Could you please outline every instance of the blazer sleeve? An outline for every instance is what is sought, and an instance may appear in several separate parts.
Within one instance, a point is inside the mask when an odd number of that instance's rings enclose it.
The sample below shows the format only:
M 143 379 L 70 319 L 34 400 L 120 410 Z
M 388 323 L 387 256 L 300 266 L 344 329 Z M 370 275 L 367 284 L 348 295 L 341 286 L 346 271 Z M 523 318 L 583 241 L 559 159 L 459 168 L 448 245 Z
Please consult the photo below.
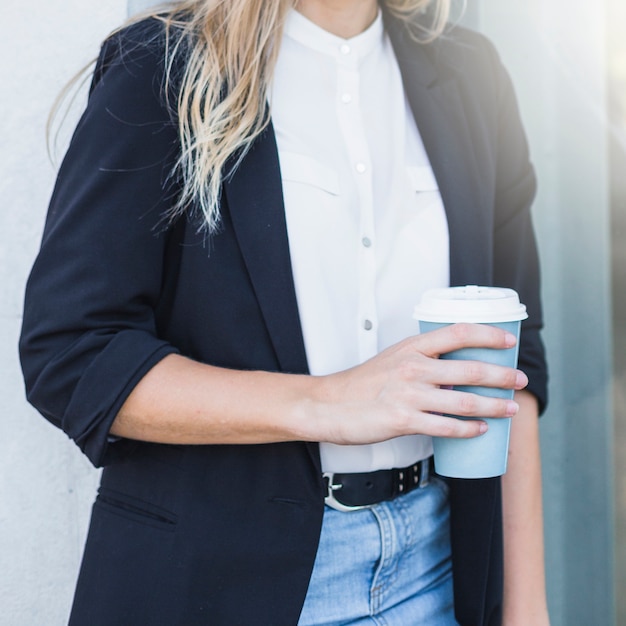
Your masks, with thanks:
M 178 350 L 158 337 L 154 313 L 160 298 L 168 233 L 161 220 L 177 191 L 170 174 L 178 152 L 176 125 L 163 97 L 163 32 L 155 19 L 123 30 L 104 44 L 96 66 L 87 107 L 79 123 L 61 167 L 50 204 L 41 246 L 26 288 L 20 355 L 28 399 L 51 423 L 65 430 L 96 466 L 111 462 L 132 443 L 123 439 L 114 444 L 109 437 L 109 429 L 120 408 L 138 381 L 163 357 Z
M 547 383 L 548 378 L 544 347 L 540 335 L 543 324 L 540 274 L 538 253 L 530 209 L 536 193 L 536 178 L 529 156 L 529 149 L 512 83 L 491 42 L 482 38 L 489 50 L 492 67 L 495 77 L 497 108 L 496 130 L 497 142 L 494 162 L 496 169 L 494 237 L 494 284 L 514 288 L 519 293 L 521 301 L 526 305 L 529 317 L 522 324 L 519 354 L 519 366 L 527 375 L 529 379 L 527 390 L 534 394 L 538 400 L 540 413 L 544 411 L 548 400 Z

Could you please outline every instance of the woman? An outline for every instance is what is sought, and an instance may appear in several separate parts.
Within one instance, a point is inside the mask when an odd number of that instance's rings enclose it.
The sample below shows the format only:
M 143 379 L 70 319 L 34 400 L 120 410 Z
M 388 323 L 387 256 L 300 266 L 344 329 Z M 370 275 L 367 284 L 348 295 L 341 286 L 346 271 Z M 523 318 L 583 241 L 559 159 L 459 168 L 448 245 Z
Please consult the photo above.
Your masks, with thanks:
M 484 624 L 548 624 L 543 581 L 537 415 L 546 400 L 536 253 L 529 213 L 535 182 L 509 81 L 489 43 L 460 27 L 442 33 L 448 3 L 357 0 L 190 1 L 119 31 L 106 41 L 97 64 L 88 105 L 60 171 L 42 243 L 27 289 L 21 350 L 29 401 L 74 439 L 95 465 L 104 465 L 72 611 L 72 624 Z M 516 339 L 490 326 L 458 325 L 417 337 L 410 309 L 425 288 L 469 283 L 505 285 L 516 289 L 530 310 L 520 345 L 520 370 L 437 360 L 438 355 L 465 346 L 509 348 Z M 485 423 L 440 416 L 514 416 L 510 463 L 500 499 L 500 479 L 443 481 L 431 474 L 431 436 L 474 437 L 485 431 Z M 446 390 L 456 383 L 516 389 L 515 402 Z

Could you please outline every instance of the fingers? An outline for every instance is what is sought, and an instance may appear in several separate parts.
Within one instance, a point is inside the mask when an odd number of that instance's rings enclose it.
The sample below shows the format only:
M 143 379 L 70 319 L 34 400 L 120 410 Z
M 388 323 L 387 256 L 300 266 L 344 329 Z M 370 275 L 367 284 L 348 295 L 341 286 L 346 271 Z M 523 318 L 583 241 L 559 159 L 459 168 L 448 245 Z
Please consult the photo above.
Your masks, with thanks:
M 528 383 L 528 377 L 520 370 L 479 361 L 459 360 L 437 360 L 432 362 L 427 375 L 430 382 L 439 386 L 475 386 L 506 389 L 520 390 L 526 387 Z
M 500 358 L 500 354 L 490 350 L 500 350 L 512 348 L 516 343 L 516 337 L 500 328 L 483 324 L 455 324 L 411 338 L 405 348 L 404 355 L 412 354 L 415 358 L 408 357 L 406 363 L 413 361 L 417 376 L 423 381 L 440 386 L 476 386 L 520 390 L 529 383 L 525 374 L 519 370 L 494 363 Z M 460 354 L 439 360 L 439 356 L 468 348 L 480 349 L 487 348 L 484 353 L 470 352 L 463 358 Z M 409 370 L 412 365 L 405 365 Z
M 422 402 L 426 410 L 432 413 L 475 418 L 485 417 L 492 418 L 512 417 L 518 413 L 519 405 L 513 400 L 502 398 L 498 398 L 462 391 L 443 389 L 437 389 L 430 392 Z
M 428 356 L 437 357 L 443 354 L 464 348 L 474 347 L 479 348 L 505 349 L 514 347 L 517 341 L 515 336 L 499 328 L 485 324 L 477 324 L 459 323 L 421 334 L 413 338 L 415 349 Z
M 448 390 L 439 390 L 432 395 L 432 405 L 438 408 L 419 415 L 419 431 L 432 436 L 451 438 L 470 438 L 484 434 L 488 428 L 487 424 L 480 418 L 502 418 L 513 417 L 519 410 L 519 405 L 512 400 L 492 398 L 475 394 Z
M 422 430 L 432 436 L 450 438 L 471 438 L 479 436 L 485 433 L 488 429 L 487 425 L 483 420 L 469 419 L 460 419 L 453 417 L 442 416 L 437 414 L 433 414 L 424 418 Z

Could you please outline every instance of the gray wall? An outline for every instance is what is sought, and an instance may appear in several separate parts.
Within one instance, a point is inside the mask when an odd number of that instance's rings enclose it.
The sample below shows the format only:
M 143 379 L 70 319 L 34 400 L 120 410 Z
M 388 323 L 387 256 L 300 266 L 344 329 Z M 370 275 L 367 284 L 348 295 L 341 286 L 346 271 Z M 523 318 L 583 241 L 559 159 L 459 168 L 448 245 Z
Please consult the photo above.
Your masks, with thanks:
M 610 140 L 611 201 L 612 209 L 611 235 L 613 267 L 613 329 L 615 436 L 614 440 L 615 462 L 614 466 L 615 476 L 626 477 L 626 245 L 626 169 L 626 39 L 623 34 L 626 21 L 626 3 L 622 0 L 609 0 L 608 32 L 610 81 L 608 90 L 610 118 L 609 136 Z M 616 480 L 614 493 L 616 517 L 615 545 L 616 575 L 615 580 L 617 624 L 626 624 L 626 596 L 623 592 L 626 587 L 626 480 Z
M 468 18 L 493 38 L 514 78 L 540 180 L 540 191 L 535 208 L 543 266 L 547 325 L 546 337 L 552 368 L 552 405 L 542 424 L 544 462 L 548 579 L 553 626 L 612 625 L 611 566 L 612 513 L 611 509 L 610 302 L 608 255 L 608 203 L 604 86 L 603 4 L 561 0 L 469 0 Z M 0 39 L 0 83 L 4 92 L 0 102 L 0 197 L 5 208 L 0 212 L 0 395 L 4 403 L 0 435 L 0 626 L 61 625 L 65 622 L 82 549 L 89 511 L 98 476 L 64 435 L 44 422 L 24 401 L 16 351 L 24 280 L 37 248 L 54 171 L 47 158 L 44 140 L 45 120 L 52 101 L 68 77 L 97 53 L 98 42 L 131 11 L 143 9 L 152 1 L 38 0 L 30 3 L 3 0 L 3 23 L 12 25 Z M 60 137 L 61 150 L 68 137 Z

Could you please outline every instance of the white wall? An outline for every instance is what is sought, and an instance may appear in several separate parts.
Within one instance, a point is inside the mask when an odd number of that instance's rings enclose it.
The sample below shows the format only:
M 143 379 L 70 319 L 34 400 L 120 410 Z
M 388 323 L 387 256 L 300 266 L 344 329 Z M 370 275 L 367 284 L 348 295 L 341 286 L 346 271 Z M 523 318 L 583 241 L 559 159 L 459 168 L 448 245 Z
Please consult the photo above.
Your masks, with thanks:
M 60 626 L 66 623 L 98 473 L 89 466 L 73 443 L 39 416 L 25 402 L 16 349 L 20 323 L 24 283 L 38 245 L 55 171 L 46 154 L 45 124 L 52 102 L 66 81 L 98 52 L 99 41 L 126 17 L 126 0 L 33 0 L 2 0 L 2 35 L 0 39 L 0 395 L 2 402 L 0 426 L 0 626 Z

